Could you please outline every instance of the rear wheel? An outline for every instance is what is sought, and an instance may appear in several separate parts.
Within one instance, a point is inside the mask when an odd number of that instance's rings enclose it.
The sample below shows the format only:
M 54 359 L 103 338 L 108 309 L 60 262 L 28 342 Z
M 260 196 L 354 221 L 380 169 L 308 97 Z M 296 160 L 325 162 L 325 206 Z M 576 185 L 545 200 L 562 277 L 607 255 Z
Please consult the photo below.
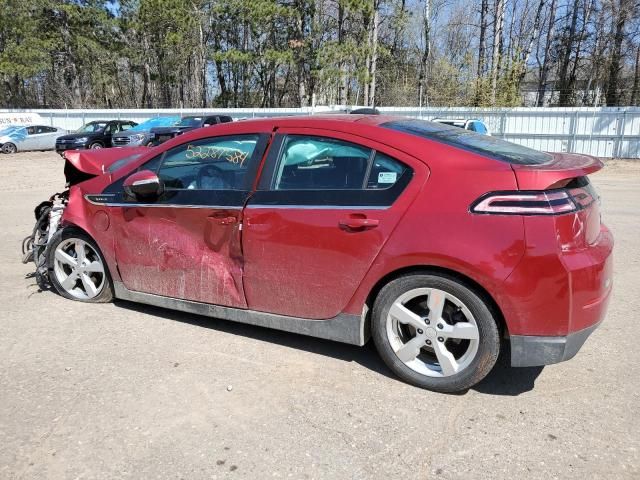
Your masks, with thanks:
M 2 153 L 8 154 L 12 154 L 17 152 L 17 148 L 15 144 L 9 142 L 4 144 L 3 144 L 1 149 Z
M 90 237 L 79 230 L 72 228 L 65 228 L 50 241 L 48 264 L 51 269 L 49 276 L 52 284 L 61 295 L 67 298 L 85 302 L 100 303 L 112 301 L 113 296 L 111 279 L 104 259 L 96 243 Z
M 500 346 L 499 330 L 491 312 L 486 303 L 471 289 L 453 277 L 428 274 L 412 274 L 393 280 L 381 290 L 374 304 L 372 315 L 372 332 L 376 347 L 388 367 L 402 379 L 416 386 L 439 392 L 456 392 L 466 390 L 480 381 L 491 371 L 498 357 Z

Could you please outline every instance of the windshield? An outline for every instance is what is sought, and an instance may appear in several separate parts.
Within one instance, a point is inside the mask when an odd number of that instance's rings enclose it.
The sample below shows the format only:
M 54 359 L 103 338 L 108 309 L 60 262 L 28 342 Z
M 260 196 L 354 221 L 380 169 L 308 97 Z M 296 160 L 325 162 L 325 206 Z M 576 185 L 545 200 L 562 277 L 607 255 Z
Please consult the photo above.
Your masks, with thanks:
M 188 127 L 199 127 L 203 121 L 203 117 L 184 117 L 177 126 Z
M 180 121 L 180 117 L 175 116 L 173 117 L 155 117 L 145 121 L 132 128 L 127 131 L 130 132 L 134 132 L 149 131 L 153 128 L 160 127 L 167 127 L 176 125 Z
M 552 160 L 551 155 L 513 143 L 489 136 L 479 134 L 467 130 L 427 121 L 415 119 L 408 119 L 404 120 L 395 120 L 381 124 L 382 127 L 450 145 L 514 164 L 531 165 L 543 164 Z
M 94 133 L 103 131 L 107 124 L 107 122 L 92 122 L 87 124 L 86 124 L 80 128 L 75 132 L 79 133 Z
M 135 154 L 130 156 L 129 156 L 116 161 L 107 168 L 107 172 L 111 173 L 134 161 L 139 158 L 142 154 Z

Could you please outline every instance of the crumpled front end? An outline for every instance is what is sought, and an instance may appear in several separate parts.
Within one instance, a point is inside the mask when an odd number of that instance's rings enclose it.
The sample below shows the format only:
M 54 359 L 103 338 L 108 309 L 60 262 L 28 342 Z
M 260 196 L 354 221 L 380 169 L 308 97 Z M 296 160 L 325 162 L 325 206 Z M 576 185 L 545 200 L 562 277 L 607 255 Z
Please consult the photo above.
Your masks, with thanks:
M 22 240 L 22 261 L 26 264 L 32 261 L 36 264 L 36 279 L 41 287 L 48 282 L 48 266 L 45 261 L 48 257 L 48 246 L 55 233 L 61 228 L 61 221 L 65 210 L 68 206 L 70 197 L 70 188 L 88 180 L 95 178 L 108 172 L 110 168 L 116 167 L 129 159 L 135 159 L 148 148 L 128 148 L 119 149 L 80 151 L 76 150 L 64 152 L 63 158 L 65 158 L 64 171 L 66 181 L 65 190 L 54 194 L 49 198 L 38 205 L 34 211 L 36 222 L 30 234 Z

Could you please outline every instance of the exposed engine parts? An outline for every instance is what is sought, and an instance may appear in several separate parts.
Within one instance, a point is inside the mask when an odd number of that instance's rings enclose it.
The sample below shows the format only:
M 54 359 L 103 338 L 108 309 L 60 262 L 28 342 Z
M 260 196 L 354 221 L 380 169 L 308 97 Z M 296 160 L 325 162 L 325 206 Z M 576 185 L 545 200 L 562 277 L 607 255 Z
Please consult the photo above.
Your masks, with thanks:
M 47 281 L 48 269 L 46 264 L 47 252 L 47 248 L 50 240 L 58 229 L 61 218 L 68 201 L 69 195 L 69 190 L 52 195 L 47 201 L 42 202 L 35 208 L 34 213 L 36 220 L 32 233 L 23 240 L 22 245 L 22 262 L 26 264 L 33 260 L 36 266 L 36 280 L 41 289 Z

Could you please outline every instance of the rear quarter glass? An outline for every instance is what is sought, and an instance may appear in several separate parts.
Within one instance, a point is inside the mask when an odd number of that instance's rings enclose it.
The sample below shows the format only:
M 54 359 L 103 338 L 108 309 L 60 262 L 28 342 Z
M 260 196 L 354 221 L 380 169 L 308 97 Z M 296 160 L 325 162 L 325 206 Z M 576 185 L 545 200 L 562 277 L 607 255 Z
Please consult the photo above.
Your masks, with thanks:
M 480 154 L 498 160 L 513 164 L 526 165 L 543 165 L 553 160 L 551 155 L 494 137 L 482 135 L 463 129 L 449 126 L 438 123 L 415 119 L 408 119 L 404 120 L 395 120 L 381 124 L 382 127 L 422 138 L 442 143 L 465 150 Z

